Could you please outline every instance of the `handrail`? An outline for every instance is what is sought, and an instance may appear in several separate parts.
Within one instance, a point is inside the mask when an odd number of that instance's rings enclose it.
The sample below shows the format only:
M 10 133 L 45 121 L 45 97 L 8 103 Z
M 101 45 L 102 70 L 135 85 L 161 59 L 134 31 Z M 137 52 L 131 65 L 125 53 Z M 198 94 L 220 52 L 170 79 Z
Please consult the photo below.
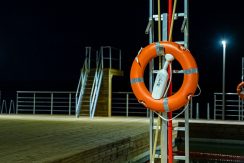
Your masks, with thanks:
M 7 107 L 6 100 L 4 100 L 2 101 L 1 110 L 1 114 L 2 114 L 4 109 L 5 109 L 5 113 L 7 113 Z
M 75 103 L 76 105 L 75 97 L 75 93 L 77 92 L 53 91 L 17 91 L 16 100 L 16 109 L 15 111 L 15 106 L 13 100 L 10 101 L 9 110 L 9 115 L 12 111 L 12 113 L 16 112 L 16 114 L 21 113 L 27 113 L 34 114 L 43 113 L 48 114 L 63 113 L 71 115 L 75 112 Z
M 118 65 L 118 69 L 121 70 L 121 49 L 110 46 L 103 46 L 100 48 L 104 49 L 102 51 L 102 64 L 104 64 L 104 61 L 106 60 L 110 61 L 109 62 L 108 68 L 115 68 L 114 65 Z M 112 64 L 114 63 L 111 61 L 118 61 L 118 63 L 116 62 L 116 64 Z M 103 51 L 108 50 L 108 53 L 104 54 L 106 53 Z M 114 55 L 116 55 L 115 51 L 116 53 L 117 51 L 117 56 Z M 104 67 L 108 67 L 106 66 L 108 65 L 104 66 Z
M 101 46 L 99 54 L 97 51 L 96 62 L 97 69 L 96 67 L 96 69 L 94 78 L 92 87 L 90 97 L 90 117 L 93 118 L 95 113 L 96 109 L 97 102 L 100 90 L 102 78 L 103 76 L 103 46 L 102 48 Z
M 9 114 L 11 114 L 12 109 L 14 114 L 15 112 L 15 108 L 14 101 L 12 99 L 10 102 L 9 109 Z
M 242 120 L 244 120 L 244 100 L 240 99 L 240 98 L 237 93 L 226 93 L 224 94 L 228 97 L 225 99 L 226 103 L 226 108 L 227 109 L 223 110 L 222 105 L 222 98 L 218 98 L 218 97 L 222 97 L 222 93 L 218 92 L 216 93 L 214 93 L 214 119 L 217 119 L 217 117 L 221 117 L 221 119 L 224 119 L 232 117 L 232 119 L 236 117 L 237 117 L 239 121 Z M 224 111 L 224 115 L 223 113 Z
M 80 77 L 76 93 L 76 117 L 79 117 L 81 109 L 82 100 L 84 93 L 85 88 L 88 75 L 90 68 L 90 59 L 91 51 L 91 47 L 86 47 L 86 57 L 82 68 Z

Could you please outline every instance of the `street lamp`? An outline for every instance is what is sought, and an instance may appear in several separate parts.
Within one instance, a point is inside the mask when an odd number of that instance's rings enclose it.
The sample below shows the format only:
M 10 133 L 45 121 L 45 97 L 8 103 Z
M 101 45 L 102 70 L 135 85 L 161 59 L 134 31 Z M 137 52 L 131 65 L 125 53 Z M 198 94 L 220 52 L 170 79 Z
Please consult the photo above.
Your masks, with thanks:
M 224 40 L 222 40 L 223 50 L 223 72 L 222 87 L 222 120 L 226 119 L 224 118 L 225 116 L 225 63 L 226 49 L 226 41 Z

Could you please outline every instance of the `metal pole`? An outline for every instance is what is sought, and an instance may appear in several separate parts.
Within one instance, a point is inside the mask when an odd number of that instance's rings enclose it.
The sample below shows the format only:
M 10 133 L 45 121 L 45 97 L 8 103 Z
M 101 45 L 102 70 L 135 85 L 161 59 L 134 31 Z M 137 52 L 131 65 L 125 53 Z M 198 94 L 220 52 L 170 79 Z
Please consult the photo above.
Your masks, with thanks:
M 192 119 L 193 115 L 193 99 L 191 97 L 190 104 L 190 119 Z
M 129 104 L 129 93 L 127 93 L 126 96 L 126 117 L 128 117 L 128 113 L 129 109 L 128 110 Z
M 241 105 L 242 117 L 242 121 L 244 119 L 244 115 L 243 112 L 244 114 L 243 108 L 244 100 L 241 101 Z
M 214 120 L 216 120 L 216 95 L 214 95 Z
M 168 124 L 167 121 L 162 120 L 161 137 L 161 163 L 167 163 L 168 161 L 168 140 L 169 142 L 168 138 L 168 134 L 167 132 L 168 128 Z M 164 111 L 163 116 L 166 119 L 168 119 L 168 115 L 166 111 L 165 113 Z
M 19 103 L 18 98 L 19 95 L 17 90 L 16 103 L 16 114 L 18 114 L 18 101 Z M 1 102 L 2 104 L 2 101 Z
M 209 121 L 210 117 L 210 106 L 208 102 L 207 104 L 207 118 Z
M 162 130 L 165 132 L 167 131 L 167 138 L 168 144 L 163 147 L 169 150 L 166 153 L 166 158 L 168 158 L 168 163 L 172 163 L 173 161 L 173 147 L 172 140 L 173 142 L 172 133 L 173 127 L 172 120 L 165 124 L 167 124 L 167 130 Z M 172 29 L 174 20 L 173 19 L 172 14 L 174 14 L 173 11 L 173 0 L 168 0 L 168 18 L 167 23 L 168 21 L 168 27 L 167 25 L 168 32 L 167 30 L 168 41 L 172 41 Z M 172 95 L 172 91 L 173 87 L 172 88 L 172 83 L 171 81 L 168 92 L 168 96 L 170 96 Z M 172 112 L 168 112 L 167 115 L 169 119 L 172 119 Z M 172 73 L 170 69 L 171 68 L 168 68 L 168 72 L 169 74 Z M 176 4 L 176 0 L 174 0 L 174 7 Z M 166 162 L 164 161 L 166 160 L 161 160 L 162 163 Z M 170 78 L 169 80 L 171 80 Z
M 53 115 L 53 93 L 51 93 L 51 115 Z
M 188 105 L 186 110 L 185 111 L 185 163 L 189 163 L 189 105 Z
M 240 122 L 241 118 L 241 109 L 240 105 L 241 103 L 239 95 L 238 97 L 238 119 Z
M 109 65 L 110 67 L 108 68 L 112 68 L 112 50 L 110 46 L 109 49 Z
M 149 114 L 150 116 L 149 131 L 150 135 L 149 136 L 149 140 L 150 144 L 149 145 L 150 149 L 149 153 L 150 151 L 150 163 L 154 161 L 155 160 L 152 160 L 153 147 L 154 137 L 153 139 L 154 133 L 153 129 L 154 123 L 154 113 L 150 110 Z M 154 29 L 153 14 L 154 6 L 154 2 L 153 0 L 149 0 L 149 21 L 151 21 L 152 22 L 151 27 L 149 31 L 149 43 L 152 43 L 154 40 Z M 149 89 L 151 93 L 152 91 L 153 75 L 153 71 L 154 63 L 152 60 L 149 64 Z
M 121 50 L 119 50 L 119 70 L 121 70 Z
M 35 94 L 34 92 L 33 99 L 33 114 L 35 114 L 35 108 L 36 110 L 35 105 L 35 101 L 36 103 L 35 98 Z
M 101 47 L 101 55 L 102 67 L 103 70 L 104 66 L 104 60 L 103 57 L 104 59 L 103 53 L 104 55 L 103 50 L 105 48 Z
M 69 115 L 71 115 L 71 105 L 72 101 L 70 100 L 72 100 L 72 96 L 70 92 L 69 95 Z
M 226 42 L 224 41 L 222 41 L 223 49 L 223 72 L 222 87 L 222 94 L 223 92 L 222 97 L 222 120 L 226 119 L 225 118 L 225 63 L 226 49 Z
M 197 103 L 196 106 L 196 119 L 199 119 L 199 103 Z

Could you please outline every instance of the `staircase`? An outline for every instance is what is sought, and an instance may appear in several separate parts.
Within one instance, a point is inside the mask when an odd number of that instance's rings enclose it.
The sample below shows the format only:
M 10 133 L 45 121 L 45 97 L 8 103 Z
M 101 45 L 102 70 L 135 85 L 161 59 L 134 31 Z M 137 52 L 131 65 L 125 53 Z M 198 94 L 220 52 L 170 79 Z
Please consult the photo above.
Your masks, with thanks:
M 96 68 L 90 68 L 89 66 L 89 72 L 85 75 L 84 75 L 84 71 L 81 72 L 81 76 L 87 76 L 86 77 L 86 79 L 82 78 L 84 82 L 80 81 L 78 85 L 77 91 L 76 102 L 76 115 L 77 117 L 82 116 L 90 116 L 92 119 L 95 115 L 98 116 L 111 116 L 111 109 L 112 87 L 112 77 L 115 76 L 123 76 L 123 71 L 121 71 L 121 66 L 119 69 L 113 68 L 112 67 L 112 60 L 116 60 L 110 56 L 112 56 L 112 47 L 101 47 L 99 52 L 96 52 Z M 107 66 L 105 64 L 104 66 L 104 61 L 105 59 L 109 59 L 109 64 L 108 68 L 103 68 Z M 89 54 L 85 55 L 89 58 L 89 64 L 90 62 L 91 51 L 90 49 Z M 108 50 L 109 57 L 106 57 L 105 53 L 103 51 Z M 119 53 L 119 57 L 121 60 L 121 53 Z
M 87 77 L 86 85 L 83 96 L 82 100 L 82 104 L 81 105 L 82 109 L 80 111 L 80 116 L 89 116 L 90 112 L 90 99 L 91 91 L 93 83 L 93 81 L 95 74 L 95 69 L 94 69 L 90 70 L 90 71 Z

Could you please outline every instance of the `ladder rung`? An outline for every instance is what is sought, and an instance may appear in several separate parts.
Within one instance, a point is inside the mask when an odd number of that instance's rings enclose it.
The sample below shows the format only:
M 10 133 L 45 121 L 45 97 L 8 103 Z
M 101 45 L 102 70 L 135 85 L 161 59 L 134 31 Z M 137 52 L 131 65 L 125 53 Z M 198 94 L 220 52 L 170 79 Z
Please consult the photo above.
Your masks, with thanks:
M 153 130 L 154 128 L 156 131 L 157 127 L 160 131 L 161 127 L 162 126 L 153 126 Z
M 185 42 L 183 41 L 175 41 L 175 43 L 177 43 L 181 45 L 184 45 Z
M 161 155 L 159 154 L 155 154 L 155 158 L 161 158 Z
M 174 159 L 177 160 L 185 160 L 186 158 L 186 156 L 174 156 Z
M 174 130 L 177 131 L 185 131 L 185 127 L 174 127 Z

